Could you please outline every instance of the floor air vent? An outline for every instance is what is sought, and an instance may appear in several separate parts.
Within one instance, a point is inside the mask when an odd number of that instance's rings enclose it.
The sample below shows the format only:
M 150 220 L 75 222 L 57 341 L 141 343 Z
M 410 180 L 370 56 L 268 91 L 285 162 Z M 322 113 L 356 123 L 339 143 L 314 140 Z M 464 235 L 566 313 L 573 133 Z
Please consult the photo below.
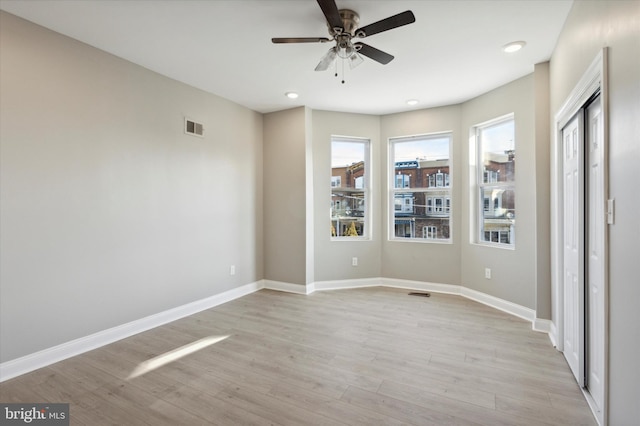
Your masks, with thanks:
M 412 292 L 408 294 L 410 295 L 411 296 L 430 297 L 430 293 L 416 292 Z
M 185 133 L 191 135 L 201 137 L 203 137 L 204 133 L 203 123 L 199 123 L 187 118 L 185 118 Z

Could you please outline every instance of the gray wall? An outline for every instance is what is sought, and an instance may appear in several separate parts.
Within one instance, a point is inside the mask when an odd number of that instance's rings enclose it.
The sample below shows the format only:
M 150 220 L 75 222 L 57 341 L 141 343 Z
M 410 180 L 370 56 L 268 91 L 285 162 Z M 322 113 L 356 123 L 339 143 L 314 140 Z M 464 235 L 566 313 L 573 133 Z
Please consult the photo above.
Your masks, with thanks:
M 314 281 L 323 281 L 380 277 L 380 242 L 382 238 L 380 220 L 381 200 L 378 192 L 373 192 L 369 205 L 372 213 L 371 220 L 371 239 L 367 241 L 330 241 L 331 161 L 331 136 L 349 136 L 369 139 L 371 143 L 371 166 L 369 170 L 372 188 L 380 188 L 380 120 L 378 116 L 322 111 L 313 111 L 312 115 L 314 208 L 315 216 L 314 226 L 315 234 L 314 254 L 315 266 L 315 274 Z M 358 257 L 358 267 L 351 266 L 352 257 Z
M 640 180 L 640 53 L 640 1 L 577 1 L 570 12 L 551 60 L 550 72 L 551 94 L 551 113 L 555 115 L 603 46 L 609 47 L 609 197 L 615 199 L 616 205 L 615 225 L 609 226 L 609 382 L 609 425 L 626 425 L 637 424 L 640 414 L 640 368 L 638 362 L 640 355 L 640 316 L 638 306 L 640 299 L 640 288 L 638 274 L 638 243 L 640 239 L 640 222 L 637 215 L 640 210 L 640 192 L 637 187 Z
M 3 12 L 0 19 L 0 113 L 1 169 L 0 230 L 0 358 L 3 362 L 228 290 L 263 278 L 262 205 L 262 115 L 235 104 L 169 79 Z M 183 134 L 183 116 L 204 122 L 204 139 Z M 235 276 L 228 274 L 232 263 L 238 269 Z
M 460 222 L 463 203 L 461 197 L 461 189 L 463 185 L 461 174 L 467 163 L 462 156 L 462 146 L 468 140 L 463 135 L 461 129 L 461 105 L 427 109 L 404 113 L 382 116 L 381 132 L 385 147 L 382 151 L 380 168 L 383 178 L 379 196 L 386 202 L 388 198 L 387 190 L 388 168 L 388 150 L 386 146 L 389 138 L 448 131 L 452 132 L 451 171 L 451 181 L 453 186 L 452 199 L 452 244 L 422 243 L 399 241 L 389 241 L 386 231 L 390 213 L 386 207 L 380 211 L 385 231 L 382 243 L 382 277 L 448 284 L 461 284 L 461 271 L 462 267 L 460 252 L 462 237 Z
M 303 285 L 307 283 L 307 242 L 306 171 L 306 158 L 307 152 L 306 141 L 307 123 L 306 118 L 308 111 L 303 107 L 264 115 L 264 195 L 265 279 Z
M 475 209 L 475 194 L 470 194 L 469 185 L 463 185 L 462 196 L 463 207 L 461 224 L 463 239 L 461 249 L 461 262 L 462 266 L 461 279 L 464 286 L 535 310 L 536 283 L 535 278 L 536 237 L 535 232 L 535 184 L 536 174 L 535 163 L 534 84 L 533 75 L 529 75 L 462 104 L 462 128 L 468 137 L 470 128 L 478 124 L 514 112 L 515 126 L 516 169 L 516 198 L 515 249 L 510 249 L 484 246 L 470 242 L 472 216 L 471 212 Z M 467 167 L 462 171 L 462 182 L 469 182 L 474 171 Z M 462 152 L 462 161 L 469 161 L 469 143 L 463 143 Z M 485 279 L 484 274 L 486 266 L 492 270 L 492 279 Z
M 535 308 L 537 318 L 546 319 L 551 319 L 551 265 L 550 232 L 550 138 L 549 130 L 550 120 L 549 61 L 535 65 L 534 77 L 535 141 L 535 198 L 536 202 L 535 219 L 535 230 L 536 248 L 535 259 L 536 301 Z

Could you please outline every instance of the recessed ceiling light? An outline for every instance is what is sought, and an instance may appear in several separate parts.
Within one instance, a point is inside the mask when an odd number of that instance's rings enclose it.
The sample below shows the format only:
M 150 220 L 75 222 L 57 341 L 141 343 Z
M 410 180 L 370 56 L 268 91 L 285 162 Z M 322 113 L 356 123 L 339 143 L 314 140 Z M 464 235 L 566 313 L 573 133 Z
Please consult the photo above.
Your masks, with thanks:
M 411 106 L 417 105 L 420 102 L 416 99 L 411 99 L 407 101 L 407 104 Z
M 522 41 L 517 41 L 506 44 L 502 47 L 503 51 L 507 53 L 513 53 L 518 51 L 523 48 L 526 44 L 526 42 Z
M 288 98 L 293 99 L 295 99 L 299 97 L 298 93 L 294 92 L 286 92 L 285 94 Z

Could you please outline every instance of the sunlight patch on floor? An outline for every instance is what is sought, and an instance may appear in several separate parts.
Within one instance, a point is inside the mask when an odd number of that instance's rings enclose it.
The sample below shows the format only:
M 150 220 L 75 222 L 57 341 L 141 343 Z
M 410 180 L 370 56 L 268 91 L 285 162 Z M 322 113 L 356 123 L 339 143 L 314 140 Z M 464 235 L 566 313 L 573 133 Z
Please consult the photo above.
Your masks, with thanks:
M 196 341 L 170 351 L 141 363 L 135 368 L 127 378 L 129 380 L 138 377 L 191 354 L 224 340 L 231 336 L 228 335 L 224 336 L 210 336 Z

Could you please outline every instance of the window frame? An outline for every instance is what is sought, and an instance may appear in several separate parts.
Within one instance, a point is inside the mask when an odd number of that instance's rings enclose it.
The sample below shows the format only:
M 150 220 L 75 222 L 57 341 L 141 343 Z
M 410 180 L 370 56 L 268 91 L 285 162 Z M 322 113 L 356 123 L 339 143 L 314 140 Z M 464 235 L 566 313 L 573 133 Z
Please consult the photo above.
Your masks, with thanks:
M 332 135 L 330 141 L 330 161 L 333 161 L 334 150 L 333 145 L 334 142 L 343 143 L 356 143 L 364 145 L 364 154 L 363 162 L 364 174 L 361 180 L 359 176 L 355 178 L 353 187 L 333 186 L 333 183 L 336 177 L 333 173 L 335 168 L 330 164 L 331 172 L 331 181 L 329 186 L 330 192 L 329 196 L 330 202 L 329 216 L 331 227 L 329 234 L 330 236 L 330 241 L 369 241 L 372 239 L 371 218 L 372 192 L 371 188 L 372 176 L 371 145 L 371 140 L 367 138 L 347 136 Z M 335 229 L 333 212 L 336 204 L 343 204 L 340 200 L 333 200 L 333 192 L 349 192 L 362 194 L 364 209 L 364 213 L 362 217 L 362 235 L 355 236 L 339 235 L 333 236 L 333 230 Z M 340 184 L 344 183 L 340 177 Z M 340 227 L 338 220 L 337 222 L 338 227 Z
M 474 199 L 470 204 L 474 210 L 470 213 L 474 224 L 470 237 L 471 243 L 484 246 L 513 250 L 516 248 L 515 220 L 517 208 L 515 201 L 517 197 L 516 186 L 516 178 L 517 168 L 513 174 L 513 180 L 499 182 L 499 172 L 485 170 L 481 135 L 482 131 L 509 122 L 513 122 L 513 150 L 516 150 L 516 122 L 514 113 L 510 113 L 471 127 L 470 161 L 475 168 L 471 195 Z M 507 191 L 513 191 L 514 206 L 512 218 L 505 218 L 511 222 L 509 232 L 511 241 L 509 243 L 501 242 L 506 231 L 498 229 L 485 229 L 485 214 L 496 211 L 496 201 L 500 210 L 502 203 L 501 195 L 492 199 L 485 196 L 487 190 L 498 191 L 502 194 Z M 493 234 L 497 234 L 497 241 L 493 241 Z M 485 239 L 488 233 L 489 240 Z
M 388 214 L 387 229 L 387 241 L 398 242 L 437 244 L 452 244 L 454 231 L 453 216 L 454 181 L 453 176 L 454 167 L 453 160 L 453 130 L 406 136 L 392 137 L 388 139 L 388 163 L 387 168 L 388 172 L 387 187 L 388 193 L 387 210 Z M 448 167 L 448 172 L 440 171 L 434 172 L 423 178 L 426 180 L 424 187 L 410 187 L 418 184 L 417 178 L 409 177 L 410 186 L 396 187 L 398 173 L 405 174 L 396 168 L 396 163 L 406 163 L 410 161 L 395 161 L 395 150 L 396 144 L 407 142 L 414 142 L 435 140 L 447 138 L 448 148 L 446 162 L 441 168 Z M 424 216 L 433 215 L 434 219 L 447 219 L 446 229 L 442 234 L 448 234 L 448 238 L 436 238 L 424 236 L 424 229 L 431 229 L 436 228 L 436 232 L 430 235 L 440 235 L 442 230 L 438 231 L 436 226 L 428 222 L 421 224 L 414 220 L 411 225 L 414 230 L 409 237 L 396 236 L 396 230 L 397 220 L 396 213 L 404 213 L 395 209 L 397 195 L 413 194 L 416 193 L 424 194 Z M 436 199 L 440 200 L 438 207 L 441 211 L 436 212 Z M 415 235 L 422 229 L 423 236 Z M 413 205 L 417 208 L 421 206 L 414 201 Z M 405 197 L 400 197 L 403 204 Z M 445 160 L 438 157 L 437 160 Z M 429 184 L 433 180 L 433 185 Z M 398 225 L 406 225 L 402 223 Z

